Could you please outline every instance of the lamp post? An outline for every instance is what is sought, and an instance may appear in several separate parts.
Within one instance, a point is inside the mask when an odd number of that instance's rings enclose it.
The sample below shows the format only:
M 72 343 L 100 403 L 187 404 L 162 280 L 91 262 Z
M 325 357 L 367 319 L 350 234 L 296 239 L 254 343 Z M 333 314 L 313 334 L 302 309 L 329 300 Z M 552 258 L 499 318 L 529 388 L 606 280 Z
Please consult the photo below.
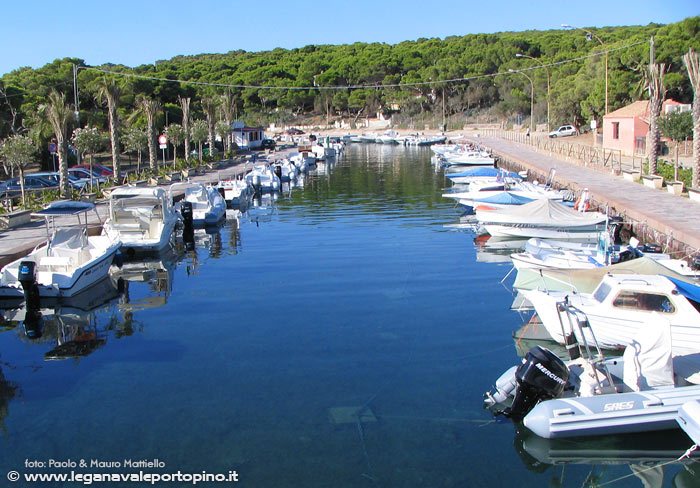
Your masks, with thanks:
M 608 54 L 606 46 L 602 39 L 594 33 L 586 29 L 578 27 L 574 27 L 570 25 L 566 24 L 562 24 L 561 26 L 566 29 L 576 29 L 584 31 L 586 34 L 586 40 L 589 41 L 594 38 L 600 43 L 602 47 L 605 52 L 605 115 L 609 114 L 608 113 Z
M 534 132 L 533 124 L 534 118 L 534 84 L 532 78 L 526 74 L 521 71 L 516 70 L 512 69 L 507 70 L 512 73 L 518 73 L 526 77 L 529 81 L 531 85 L 531 101 L 530 124 L 530 133 Z
M 533 60 L 541 66 L 545 68 L 546 73 L 547 77 L 547 121 L 546 119 L 547 126 L 547 130 L 551 129 L 549 124 L 550 116 L 550 74 L 547 66 L 538 59 L 528 55 L 520 53 L 516 53 L 515 56 L 517 58 L 528 58 Z

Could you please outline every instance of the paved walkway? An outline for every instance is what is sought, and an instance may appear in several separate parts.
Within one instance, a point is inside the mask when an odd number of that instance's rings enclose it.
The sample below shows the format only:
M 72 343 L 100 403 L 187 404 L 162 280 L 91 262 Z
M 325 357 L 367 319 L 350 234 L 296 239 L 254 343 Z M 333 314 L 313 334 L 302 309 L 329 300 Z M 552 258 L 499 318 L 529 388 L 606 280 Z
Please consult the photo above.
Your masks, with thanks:
M 562 160 L 554 155 L 542 154 L 525 145 L 492 137 L 468 138 L 489 147 L 497 154 L 535 172 L 547 174 L 553 167 L 556 171 L 555 181 L 560 185 L 568 187 L 578 193 L 586 187 L 595 201 L 607 204 L 618 213 L 638 222 L 645 222 L 648 226 L 693 248 L 700 249 L 700 203 L 691 201 L 687 198 L 670 194 L 665 189 L 657 190 L 624 180 L 621 176 L 615 176 Z

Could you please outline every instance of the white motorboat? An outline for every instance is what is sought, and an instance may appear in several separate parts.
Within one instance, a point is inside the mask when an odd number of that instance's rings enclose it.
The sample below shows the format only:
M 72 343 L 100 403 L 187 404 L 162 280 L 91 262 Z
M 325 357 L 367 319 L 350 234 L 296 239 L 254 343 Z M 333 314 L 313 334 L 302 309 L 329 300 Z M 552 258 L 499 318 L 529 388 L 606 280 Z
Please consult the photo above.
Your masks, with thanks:
M 485 395 L 485 406 L 494 412 L 521 421 L 525 427 L 541 437 L 554 438 L 634 433 L 677 428 L 676 418 L 680 407 L 690 400 L 700 400 L 700 387 L 697 383 L 698 376 L 697 349 L 684 356 L 673 357 L 671 343 L 672 330 L 666 321 L 662 320 L 637 335 L 635 343 L 629 346 L 622 357 L 604 358 L 593 337 L 591 342 L 583 341 L 570 345 L 571 360 L 565 363 L 552 352 L 540 346 L 533 347 L 520 365 L 510 368 L 498 379 L 494 388 Z M 559 306 L 582 335 L 587 323 L 586 316 L 574 307 L 560 301 Z
M 103 227 L 103 235 L 120 239 L 124 248 L 129 252 L 141 251 L 148 252 L 161 250 L 169 244 L 171 236 L 179 218 L 165 189 L 157 187 L 147 187 L 125 186 L 114 189 L 109 195 L 109 217 Z
M 265 161 L 254 165 L 250 172 L 245 175 L 245 180 L 248 185 L 253 188 L 255 192 L 268 192 L 279 191 L 281 184 L 279 176 L 275 174 L 269 163 Z
M 513 183 L 521 181 L 522 177 L 516 173 L 510 172 L 505 170 L 492 167 L 483 166 L 483 167 L 472 168 L 465 171 L 444 174 L 453 184 L 490 183 Z
M 601 346 L 610 349 L 620 349 L 632 344 L 641 331 L 648 327 L 652 316 L 662 316 L 670 322 L 673 336 L 673 347 L 679 349 L 700 349 L 700 286 L 676 279 L 659 275 L 613 275 L 605 275 L 593 293 L 575 293 L 570 292 L 520 289 L 521 294 L 532 304 L 546 329 L 555 341 L 563 344 L 569 334 L 579 332 L 567 326 L 564 316 L 557 304 L 564 300 L 587 315 L 589 324 L 585 331 L 594 334 Z
M 398 132 L 392 130 L 388 130 L 381 135 L 376 137 L 375 142 L 382 144 L 396 144 L 398 140 L 396 140 L 399 136 Z
M 216 224 L 225 218 L 226 208 L 226 202 L 220 192 L 213 186 L 192 182 L 180 182 L 171 184 L 168 194 L 168 198 L 171 202 L 182 193 L 183 195 L 182 199 L 175 204 L 175 211 L 181 211 L 182 205 L 186 202 L 191 204 L 192 208 L 192 222 L 194 226 L 212 225 Z
M 229 206 L 239 206 L 245 203 L 248 196 L 251 192 L 248 184 L 243 178 L 231 178 L 233 179 L 220 180 L 217 184 L 217 188 L 223 190 L 224 194 L 224 199 Z
M 6 265 L 0 273 L 0 298 L 27 298 L 31 293 L 34 299 L 41 297 L 71 297 L 88 288 L 106 277 L 114 258 L 122 243 L 117 235 L 88 236 L 87 212 L 95 211 L 95 205 L 91 203 L 68 201 L 58 201 L 31 215 L 46 219 L 47 240 L 27 255 Z M 64 216 L 76 216 L 78 221 L 78 227 L 58 226 L 56 219 Z
M 273 162 L 275 174 L 276 173 L 282 182 L 287 182 L 295 180 L 300 172 L 296 165 L 288 159 L 284 159 Z
M 491 236 L 536 237 L 560 239 L 586 239 L 595 240 L 601 231 L 605 230 L 607 215 L 596 212 L 578 212 L 561 203 L 548 198 L 542 198 L 529 203 L 502 209 L 476 208 L 477 219 Z

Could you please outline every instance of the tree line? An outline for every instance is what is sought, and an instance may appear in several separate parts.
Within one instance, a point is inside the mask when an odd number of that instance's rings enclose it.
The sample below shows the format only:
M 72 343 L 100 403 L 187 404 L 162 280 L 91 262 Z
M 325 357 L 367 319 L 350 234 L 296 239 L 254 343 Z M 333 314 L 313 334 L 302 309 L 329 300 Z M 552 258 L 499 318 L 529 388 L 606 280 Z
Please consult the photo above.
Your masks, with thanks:
M 530 116 L 530 80 L 508 70 L 523 70 L 533 80 L 535 101 L 534 121 L 551 125 L 570 123 L 581 125 L 605 115 L 605 58 L 602 51 L 608 50 L 608 106 L 611 111 L 648 96 L 649 39 L 655 38 L 655 59 L 666 67 L 663 79 L 666 97 L 690 104 L 694 94 L 682 57 L 691 49 L 700 50 L 700 17 L 692 17 L 674 24 L 478 34 L 406 41 L 393 45 L 381 43 L 358 43 L 343 45 L 311 45 L 296 49 L 278 49 L 260 52 L 231 51 L 227 53 L 176 57 L 133 68 L 112 64 L 89 66 L 79 58 L 58 59 L 38 69 L 20 68 L 0 77 L 0 140 L 25 133 L 41 148 L 54 138 L 60 161 L 69 159 L 65 150 L 76 127 L 94 127 L 108 134 L 114 165 L 118 170 L 120 150 L 148 151 L 150 165 L 157 167 L 155 136 L 164 131 L 189 156 L 191 143 L 210 142 L 218 135 L 227 140 L 232 120 L 242 120 L 250 125 L 291 124 L 308 114 L 355 119 L 381 112 L 392 114 L 399 120 L 435 118 L 508 120 L 517 115 Z M 77 105 L 74 96 L 73 66 L 77 66 Z M 43 158 L 48 161 L 48 153 L 42 149 Z

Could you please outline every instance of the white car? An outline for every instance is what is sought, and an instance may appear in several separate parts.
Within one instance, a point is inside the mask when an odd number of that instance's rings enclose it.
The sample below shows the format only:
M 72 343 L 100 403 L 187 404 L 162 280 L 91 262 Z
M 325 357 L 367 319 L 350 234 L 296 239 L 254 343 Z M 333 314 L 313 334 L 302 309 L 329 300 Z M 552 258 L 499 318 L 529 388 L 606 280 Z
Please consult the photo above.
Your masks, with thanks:
M 564 125 L 566 126 L 561 126 L 555 130 L 550 132 L 549 135 L 550 138 L 579 135 L 578 127 L 571 125 Z

